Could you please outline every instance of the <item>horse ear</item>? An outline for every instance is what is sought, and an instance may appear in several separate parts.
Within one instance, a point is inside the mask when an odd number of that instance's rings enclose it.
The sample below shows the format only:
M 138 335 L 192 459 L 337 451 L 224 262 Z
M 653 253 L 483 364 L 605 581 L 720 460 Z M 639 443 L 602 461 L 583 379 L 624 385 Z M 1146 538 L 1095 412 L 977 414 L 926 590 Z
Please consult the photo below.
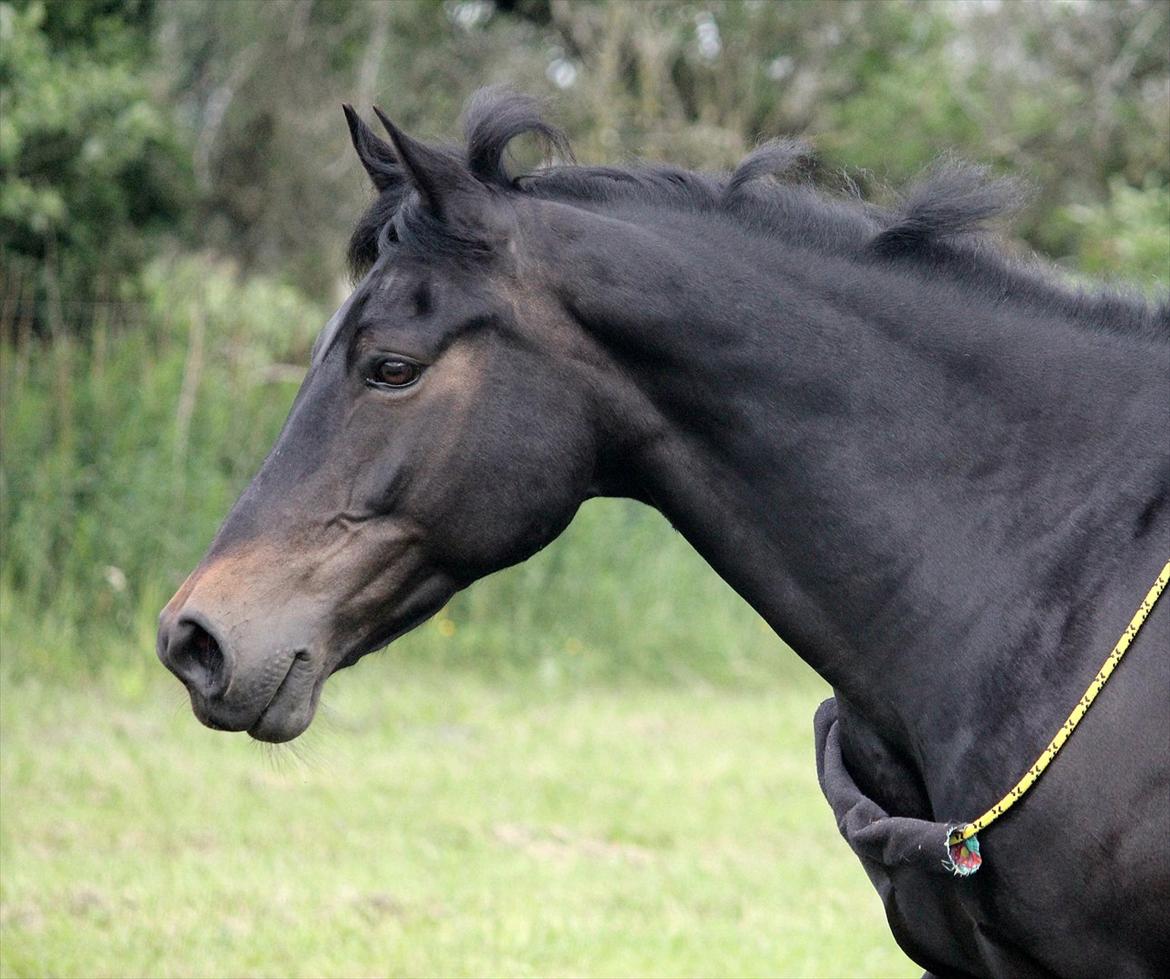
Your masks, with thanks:
M 412 184 L 418 191 L 425 206 L 440 220 L 447 216 L 446 204 L 454 196 L 482 190 L 481 186 L 458 159 L 446 152 L 431 147 L 405 134 L 375 105 L 374 110 L 389 136 L 398 160 Z
M 358 115 L 351 105 L 343 103 L 343 108 L 354 148 L 359 158 L 377 190 L 382 191 L 391 186 L 400 182 L 402 178 L 397 159 L 392 148 L 371 130 Z

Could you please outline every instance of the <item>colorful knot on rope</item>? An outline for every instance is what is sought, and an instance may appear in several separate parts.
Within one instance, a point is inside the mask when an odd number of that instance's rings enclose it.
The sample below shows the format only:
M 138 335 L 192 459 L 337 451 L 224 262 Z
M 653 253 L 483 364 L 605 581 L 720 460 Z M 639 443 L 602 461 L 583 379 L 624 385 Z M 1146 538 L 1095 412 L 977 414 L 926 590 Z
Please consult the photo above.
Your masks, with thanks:
M 982 862 L 979 843 L 975 835 L 948 846 L 948 860 L 944 862 L 946 869 L 957 876 L 970 876 L 978 870 Z

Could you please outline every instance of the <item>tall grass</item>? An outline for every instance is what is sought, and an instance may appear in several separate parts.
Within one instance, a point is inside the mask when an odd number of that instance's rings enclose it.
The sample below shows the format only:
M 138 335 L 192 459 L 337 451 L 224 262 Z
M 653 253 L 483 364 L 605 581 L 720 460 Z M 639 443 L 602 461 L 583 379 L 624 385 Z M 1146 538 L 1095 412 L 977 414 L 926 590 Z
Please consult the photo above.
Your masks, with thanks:
M 291 291 L 261 279 L 238 283 L 231 270 L 199 258 L 157 264 L 146 278 L 148 300 L 136 329 L 103 322 L 88 324 L 88 340 L 7 341 L 2 349 L 3 417 L 0 522 L 4 543 L 0 585 L 0 622 L 7 675 L 157 668 L 150 660 L 156 612 L 191 569 L 274 439 L 294 396 L 301 363 L 324 314 Z M 779 642 L 656 514 L 631 502 L 599 501 L 587 504 L 563 538 L 535 559 L 479 583 L 456 599 L 438 618 L 396 646 L 396 654 L 493 673 L 532 672 L 545 679 L 696 678 L 722 682 L 763 678 L 784 660 Z
M 154 605 L 180 577 L 267 446 L 286 409 L 294 386 L 269 379 L 262 365 L 302 341 L 309 324 L 320 316 L 293 292 L 262 281 L 237 286 L 230 271 L 199 259 L 157 266 L 147 278 L 150 298 L 133 327 L 105 321 L 95 309 L 84 341 L 73 331 L 45 340 L 4 341 L 0 371 L 2 389 L 0 515 L 4 546 L 0 576 L 6 661 L 20 668 L 86 668 L 118 646 L 126 647 L 144 607 Z M 27 626 L 48 630 L 67 642 L 41 646 L 33 663 L 15 637 Z M 288 319 L 287 342 L 281 343 L 262 326 Z

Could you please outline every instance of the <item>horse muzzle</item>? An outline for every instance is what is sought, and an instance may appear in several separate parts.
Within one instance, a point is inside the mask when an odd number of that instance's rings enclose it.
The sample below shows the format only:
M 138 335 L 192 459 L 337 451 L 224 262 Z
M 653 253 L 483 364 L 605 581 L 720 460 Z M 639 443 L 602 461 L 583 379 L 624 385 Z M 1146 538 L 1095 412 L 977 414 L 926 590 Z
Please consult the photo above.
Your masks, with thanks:
M 313 602 L 301 602 L 299 612 L 286 606 L 266 615 L 265 605 L 273 596 L 221 571 L 222 561 L 196 570 L 160 615 L 157 643 L 158 658 L 186 686 L 195 715 L 205 726 L 222 731 L 245 731 L 261 741 L 280 742 L 293 739 L 308 727 L 315 713 L 323 681 L 328 672 L 323 663 L 322 644 L 313 640 L 316 633 Z
M 161 661 L 187 688 L 195 716 L 208 727 L 228 731 L 246 731 L 259 740 L 278 742 L 294 739 L 311 724 L 327 677 L 412 628 L 446 603 L 456 587 L 450 576 L 429 567 L 415 550 L 366 547 L 351 539 L 344 548 L 281 547 L 263 543 L 212 552 L 193 572 L 161 613 L 156 650 Z
M 307 728 L 314 716 L 320 692 L 319 673 L 308 650 L 294 645 L 270 644 L 245 664 L 214 624 L 197 611 L 185 607 L 179 614 L 165 611 L 161 618 L 156 650 L 161 661 L 186 686 L 196 718 L 209 728 L 226 731 L 245 731 L 258 740 L 280 743 L 295 738 Z

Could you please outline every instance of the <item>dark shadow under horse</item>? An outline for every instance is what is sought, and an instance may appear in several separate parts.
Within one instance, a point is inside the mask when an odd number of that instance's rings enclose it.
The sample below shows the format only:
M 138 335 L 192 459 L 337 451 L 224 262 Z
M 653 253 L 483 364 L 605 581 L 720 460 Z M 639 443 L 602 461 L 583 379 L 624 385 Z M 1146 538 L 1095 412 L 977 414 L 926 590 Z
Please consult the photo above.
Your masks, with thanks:
M 631 497 L 658 508 L 707 560 L 836 691 L 818 717 L 818 765 L 841 826 L 877 885 L 898 943 L 925 968 L 948 975 L 1155 975 L 1170 962 L 1170 599 L 1158 605 L 1125 660 L 1041 781 L 983 836 L 983 869 L 964 879 L 943 869 L 945 827 L 971 819 L 1005 793 L 1063 723 L 1170 553 L 1170 310 L 1116 294 L 1078 292 L 999 253 L 978 231 L 1005 204 L 1002 189 L 967 167 L 940 168 L 890 211 L 835 198 L 773 174 L 804 169 L 798 144 L 765 145 L 729 175 L 705 175 L 668 167 L 616 168 L 561 165 L 513 178 L 502 163 L 510 139 L 535 132 L 566 160 L 565 142 L 523 97 L 484 93 L 469 107 L 465 149 L 431 148 L 386 124 L 387 143 L 346 108 L 355 147 L 378 193 L 350 243 L 357 287 L 323 330 L 281 436 L 199 565 L 162 613 L 158 654 L 185 685 L 204 724 L 274 742 L 296 738 L 311 722 L 325 678 L 426 620 L 458 590 L 545 547 L 592 495 Z M 923 849 L 921 829 L 938 826 L 937 844 Z

